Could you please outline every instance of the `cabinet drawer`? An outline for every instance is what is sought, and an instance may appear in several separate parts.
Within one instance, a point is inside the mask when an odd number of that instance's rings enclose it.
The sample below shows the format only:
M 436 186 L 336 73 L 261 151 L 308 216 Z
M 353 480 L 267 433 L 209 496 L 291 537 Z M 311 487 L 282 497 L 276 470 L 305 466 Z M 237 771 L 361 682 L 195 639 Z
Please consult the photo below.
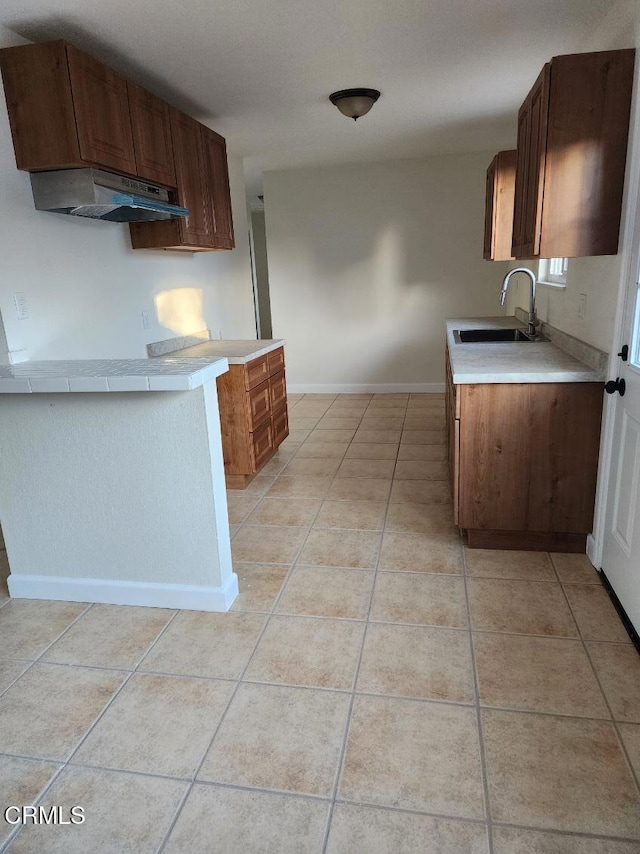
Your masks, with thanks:
M 271 414 L 270 395 L 270 385 L 268 380 L 251 389 L 248 394 L 250 429 L 252 431 L 264 421 Z
M 250 389 L 268 379 L 269 377 L 269 370 L 267 356 L 265 355 L 251 361 L 245 365 L 245 388 Z
M 270 376 L 283 370 L 285 366 L 284 357 L 284 349 L 281 347 L 267 354 L 268 363 Z
M 273 439 L 275 447 L 279 446 L 289 434 L 288 421 L 288 414 L 286 405 L 274 412 L 272 417 L 273 427 Z
M 280 372 L 271 376 L 269 380 L 271 407 L 274 410 L 286 402 L 287 395 L 286 388 L 285 371 Z
M 258 471 L 263 466 L 273 453 L 274 446 L 272 420 L 268 419 L 264 424 L 251 434 L 251 448 L 254 466 L 254 471 Z

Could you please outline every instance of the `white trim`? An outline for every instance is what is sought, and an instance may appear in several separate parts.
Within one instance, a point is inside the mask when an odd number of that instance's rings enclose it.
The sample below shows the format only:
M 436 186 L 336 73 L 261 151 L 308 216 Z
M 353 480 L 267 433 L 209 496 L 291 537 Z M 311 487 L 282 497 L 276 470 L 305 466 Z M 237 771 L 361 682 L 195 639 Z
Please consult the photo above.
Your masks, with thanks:
M 635 278 L 635 261 L 638 256 L 636 245 L 640 240 L 640 209 L 638 202 L 640 191 L 640 97 L 638 90 L 640 79 L 640 69 L 636 62 L 634 77 L 634 97 L 631 110 L 625 182 L 622 209 L 621 230 L 619 252 L 622 256 L 618 286 L 612 348 L 607 376 L 613 378 L 618 375 L 619 359 L 617 355 L 623 343 L 631 343 L 623 341 L 626 325 L 626 310 L 631 277 Z M 596 491 L 593 534 L 594 542 L 592 561 L 596 567 L 601 568 L 603 558 L 607 504 L 614 451 L 616 398 L 606 394 L 603 410 L 603 423 Z
M 292 394 L 299 394 L 314 393 L 318 394 L 381 393 L 441 393 L 445 391 L 445 383 L 400 383 L 378 384 L 304 384 L 291 384 L 287 386 L 287 391 Z
M 11 574 L 8 578 L 9 593 L 12 598 L 37 599 L 141 606 L 216 612 L 227 612 L 238 594 L 238 581 L 236 573 L 231 573 L 225 585 L 220 587 L 97 579 Z
M 593 565 L 597 570 L 599 569 L 598 562 L 596 557 L 597 549 L 596 542 L 594 538 L 593 534 L 588 534 L 586 542 L 586 554 L 588 558 Z

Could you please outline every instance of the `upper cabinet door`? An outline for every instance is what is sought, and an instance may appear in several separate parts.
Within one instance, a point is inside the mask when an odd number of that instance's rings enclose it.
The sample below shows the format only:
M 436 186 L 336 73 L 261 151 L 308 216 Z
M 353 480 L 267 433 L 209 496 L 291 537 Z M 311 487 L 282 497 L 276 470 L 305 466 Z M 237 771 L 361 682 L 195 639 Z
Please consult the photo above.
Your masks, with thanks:
M 530 102 L 527 98 L 518 112 L 517 139 L 516 175 L 514 197 L 514 214 L 512 234 L 512 255 L 520 258 L 524 243 L 525 215 L 528 186 L 527 180 L 530 139 Z
M 552 62 L 544 199 L 542 216 L 540 257 L 562 257 L 617 254 L 624 182 L 635 54 L 635 50 L 617 50 L 555 57 Z
M 33 171 L 83 166 L 78 143 L 74 106 L 69 81 L 65 41 L 56 41 L 33 45 L 24 45 L 0 50 L 0 63 L 17 167 L 22 170 Z
M 212 221 L 212 246 L 219 249 L 233 249 L 235 245 L 230 194 L 226 146 L 224 138 L 205 126 L 201 126 L 205 160 L 208 176 L 210 192 L 210 205 Z
M 550 78 L 550 64 L 546 64 L 520 109 L 518 116 L 517 160 L 512 254 L 516 257 L 532 257 L 538 254 L 540 239 L 540 228 L 542 211 Z
M 182 244 L 210 246 L 212 234 L 211 209 L 208 188 L 208 181 L 201 132 L 201 126 L 197 121 L 171 107 L 170 112 L 172 137 L 178 193 L 178 204 L 189 209 L 189 216 L 179 221 Z
M 512 260 L 511 248 L 514 217 L 514 199 L 516 156 L 516 150 L 500 151 L 494 158 L 487 171 L 485 213 L 484 259 L 496 261 Z
M 137 176 L 153 182 L 175 187 L 176 181 L 171 133 L 169 108 L 168 104 L 128 79 L 127 88 L 134 146 Z
M 75 47 L 67 45 L 68 64 L 81 156 L 83 160 L 96 163 L 132 175 L 136 175 L 136 167 L 127 92 L 126 79 Z
M 544 183 L 547 136 L 547 126 L 549 106 L 550 64 L 546 64 L 528 96 L 530 116 L 529 125 L 529 145 L 527 170 L 523 232 L 523 250 L 526 255 L 539 255 Z

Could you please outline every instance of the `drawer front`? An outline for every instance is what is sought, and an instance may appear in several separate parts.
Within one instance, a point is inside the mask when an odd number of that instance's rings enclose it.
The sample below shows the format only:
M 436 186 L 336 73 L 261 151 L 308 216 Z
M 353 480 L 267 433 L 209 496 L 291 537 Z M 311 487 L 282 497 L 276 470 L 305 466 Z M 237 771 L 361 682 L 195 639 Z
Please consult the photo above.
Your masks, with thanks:
M 252 453 L 254 465 L 254 471 L 258 471 L 267 461 L 272 456 L 274 448 L 272 419 L 268 419 L 265 424 L 260 427 L 251 434 L 252 449 Z
M 285 375 L 285 371 L 280 372 L 271 376 L 269 380 L 271 407 L 274 410 L 278 408 L 286 402 L 287 397 Z
M 281 347 L 267 354 L 268 363 L 270 376 L 283 370 L 285 366 L 284 357 L 284 349 Z
M 269 378 L 269 368 L 267 355 L 265 355 L 253 360 L 245 365 L 245 388 L 251 389 Z
M 278 447 L 289 434 L 288 419 L 288 414 L 286 405 L 279 410 L 274 411 L 272 419 L 273 424 L 274 446 Z
M 271 413 L 270 394 L 270 382 L 267 380 L 253 388 L 247 394 L 249 406 L 249 410 L 250 430 L 253 431 L 269 417 Z

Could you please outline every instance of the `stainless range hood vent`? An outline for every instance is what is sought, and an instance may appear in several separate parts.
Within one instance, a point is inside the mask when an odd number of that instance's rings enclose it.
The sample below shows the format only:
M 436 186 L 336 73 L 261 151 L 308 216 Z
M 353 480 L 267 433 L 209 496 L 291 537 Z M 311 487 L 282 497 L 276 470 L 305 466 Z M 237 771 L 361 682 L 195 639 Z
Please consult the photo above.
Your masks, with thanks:
M 51 212 L 117 222 L 166 220 L 176 217 L 187 217 L 188 209 L 169 204 L 169 192 L 164 188 L 134 179 L 92 168 L 82 168 L 45 172 L 31 173 L 32 190 L 36 209 Z

